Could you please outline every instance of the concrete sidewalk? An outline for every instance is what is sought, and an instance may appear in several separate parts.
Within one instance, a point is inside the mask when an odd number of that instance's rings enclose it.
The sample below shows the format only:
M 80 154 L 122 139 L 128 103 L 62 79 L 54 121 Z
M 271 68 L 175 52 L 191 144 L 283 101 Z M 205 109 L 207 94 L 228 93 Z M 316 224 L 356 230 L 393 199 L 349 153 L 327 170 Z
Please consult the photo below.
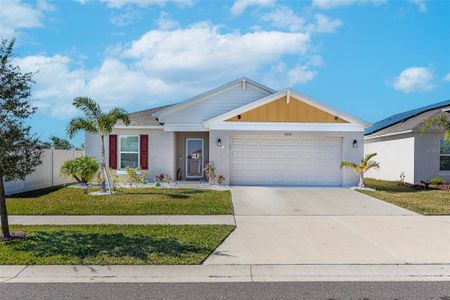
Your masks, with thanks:
M 0 282 L 16 283 L 21 282 L 37 283 L 52 282 L 175 282 L 275 282 L 298 281 L 450 281 L 450 264 L 441 265 L 200 265 L 184 266 L 166 265 L 144 266 L 127 266 L 123 265 L 111 266 L 63 266 L 59 265 L 53 266 L 0 266 Z
M 136 216 L 132 215 L 128 216 L 98 216 L 92 215 L 90 216 L 9 216 L 9 223 L 12 225 L 88 225 L 92 224 L 96 225 L 101 224 L 112 224 L 151 225 L 222 225 L 235 225 L 234 216 L 230 215 L 140 215 Z

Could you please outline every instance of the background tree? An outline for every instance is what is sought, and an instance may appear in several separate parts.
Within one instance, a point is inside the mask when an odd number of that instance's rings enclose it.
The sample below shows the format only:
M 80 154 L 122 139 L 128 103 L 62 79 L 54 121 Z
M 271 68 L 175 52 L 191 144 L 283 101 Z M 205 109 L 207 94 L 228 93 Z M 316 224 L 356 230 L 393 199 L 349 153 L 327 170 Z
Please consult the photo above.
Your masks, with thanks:
M 55 136 L 51 135 L 53 136 L 50 136 L 49 141 L 41 143 L 43 149 L 49 149 L 52 147 L 53 147 L 58 150 L 69 150 L 74 148 L 74 147 L 70 142 L 69 140 Z
M 422 132 L 423 133 L 433 127 L 441 128 L 444 129 L 444 140 L 446 145 L 450 144 L 450 118 L 449 113 L 445 112 L 441 113 L 443 114 L 439 114 L 426 121 L 424 124 Z
M 371 154 L 367 154 L 362 161 L 358 164 L 351 162 L 341 162 L 341 168 L 345 167 L 349 167 L 351 168 L 358 174 L 359 178 L 359 182 L 358 186 L 359 188 L 363 188 L 365 187 L 364 178 L 365 173 L 369 170 L 373 168 L 379 168 L 379 163 L 374 161 L 371 161 L 372 158 L 377 155 L 377 153 L 373 153 Z
M 15 237 L 10 232 L 9 227 L 4 182 L 9 180 L 22 179 L 27 175 L 34 171 L 35 167 L 41 163 L 40 159 L 42 151 L 39 145 L 39 140 L 30 133 L 31 128 L 24 125 L 24 121 L 32 115 L 36 110 L 31 103 L 32 73 L 22 73 L 18 66 L 12 65 L 12 59 L 14 55 L 14 39 L 9 41 L 4 39 L 0 43 L 0 217 L 3 237 L 8 238 Z
M 73 146 L 70 142 L 69 140 L 55 136 L 51 136 L 50 139 L 52 143 L 54 148 L 60 150 L 69 150 L 73 148 Z
M 99 104 L 92 99 L 87 97 L 78 97 L 73 100 L 73 105 L 83 113 L 85 117 L 76 117 L 70 121 L 67 127 L 67 134 L 71 139 L 77 133 L 82 130 L 99 135 L 100 137 L 102 151 L 101 172 L 101 190 L 104 194 L 106 191 L 106 180 L 105 175 L 107 174 L 105 154 L 105 136 L 106 136 L 112 133 L 113 128 L 120 119 L 127 127 L 130 123 L 128 114 L 124 109 L 116 107 L 107 112 L 102 111 Z

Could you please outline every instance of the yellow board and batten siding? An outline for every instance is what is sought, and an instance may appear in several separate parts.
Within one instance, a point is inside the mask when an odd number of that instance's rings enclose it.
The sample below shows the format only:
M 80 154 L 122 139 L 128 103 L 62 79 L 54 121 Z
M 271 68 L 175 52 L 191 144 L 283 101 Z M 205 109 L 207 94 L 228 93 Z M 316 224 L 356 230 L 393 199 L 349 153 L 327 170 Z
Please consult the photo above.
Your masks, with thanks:
M 244 113 L 240 114 L 240 120 L 237 115 L 225 121 L 232 122 L 301 122 L 324 123 L 348 123 L 348 122 L 308 104 L 294 98 L 290 97 L 288 104 L 285 97 L 281 98 L 273 101 L 248 111 Z

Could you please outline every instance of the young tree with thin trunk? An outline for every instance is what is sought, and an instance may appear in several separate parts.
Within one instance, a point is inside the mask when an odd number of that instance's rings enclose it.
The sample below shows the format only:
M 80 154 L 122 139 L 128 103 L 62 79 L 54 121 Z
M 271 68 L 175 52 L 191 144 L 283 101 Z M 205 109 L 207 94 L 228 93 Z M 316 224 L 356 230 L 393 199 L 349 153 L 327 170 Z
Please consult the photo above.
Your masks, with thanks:
M 100 136 L 102 160 L 101 163 L 101 192 L 106 194 L 106 181 L 105 174 L 107 174 L 105 152 L 105 137 L 112 133 L 113 128 L 120 119 L 127 127 L 130 122 L 127 112 L 123 109 L 117 107 L 112 109 L 108 112 L 103 112 L 99 104 L 92 99 L 87 97 L 78 97 L 73 100 L 73 105 L 83 113 L 85 117 L 76 117 L 70 121 L 67 127 L 67 135 L 71 138 L 77 133 L 82 130 L 99 135 Z
M 14 55 L 14 39 L 12 40 L 2 40 L 0 43 L 0 216 L 3 238 L 9 239 L 15 236 L 10 233 L 9 227 L 4 182 L 19 179 L 24 179 L 26 175 L 30 174 L 41 162 L 40 158 L 42 153 L 39 140 L 30 133 L 31 128 L 24 125 L 24 121 L 32 115 L 36 110 L 31 103 L 32 73 L 22 73 L 19 67 L 12 64 L 12 59 Z
M 341 168 L 345 167 L 349 167 L 351 168 L 358 174 L 359 178 L 359 182 L 358 187 L 361 188 L 365 188 L 364 177 L 365 173 L 369 170 L 373 168 L 379 168 L 379 163 L 371 160 L 373 157 L 377 155 L 377 153 L 373 153 L 371 154 L 367 154 L 362 161 L 358 164 L 351 162 L 341 162 Z

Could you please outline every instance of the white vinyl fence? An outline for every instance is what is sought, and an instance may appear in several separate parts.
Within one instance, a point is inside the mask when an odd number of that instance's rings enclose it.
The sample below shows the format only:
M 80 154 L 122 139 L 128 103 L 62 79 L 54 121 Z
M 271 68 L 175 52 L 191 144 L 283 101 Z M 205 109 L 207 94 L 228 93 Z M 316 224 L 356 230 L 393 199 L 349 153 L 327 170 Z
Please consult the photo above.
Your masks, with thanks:
M 6 194 L 13 194 L 37 189 L 60 185 L 74 182 L 74 179 L 70 177 L 64 178 L 61 177 L 59 172 L 62 165 L 65 161 L 78 157 L 84 156 L 84 151 L 80 150 L 65 150 L 45 149 L 41 157 L 42 163 L 38 166 L 37 166 L 35 171 L 26 177 L 25 180 L 20 180 L 5 182 L 5 188 Z

